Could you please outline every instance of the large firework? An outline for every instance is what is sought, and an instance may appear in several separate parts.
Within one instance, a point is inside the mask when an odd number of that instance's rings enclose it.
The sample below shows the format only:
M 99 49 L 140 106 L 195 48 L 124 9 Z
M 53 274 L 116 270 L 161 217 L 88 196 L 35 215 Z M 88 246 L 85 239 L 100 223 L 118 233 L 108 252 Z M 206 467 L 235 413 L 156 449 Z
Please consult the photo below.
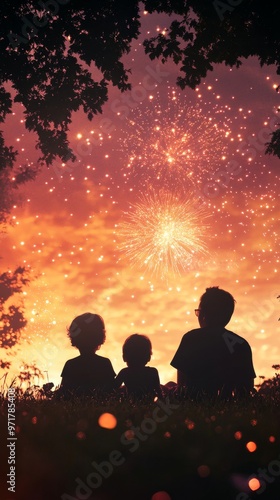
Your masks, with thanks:
M 157 182 L 161 185 L 166 184 L 176 186 L 184 184 L 188 190 L 191 185 L 198 185 L 204 177 L 208 176 L 227 161 L 227 138 L 230 134 L 229 127 L 222 118 L 212 109 L 212 113 L 204 114 L 199 105 L 193 106 L 182 103 L 174 96 L 167 101 L 166 107 L 152 101 L 148 107 L 135 110 L 126 124 L 125 137 L 121 140 L 122 148 L 127 154 L 127 161 L 125 169 L 125 175 L 140 176 L 142 181 L 147 186 Z
M 162 191 L 158 193 L 152 192 L 142 195 L 139 202 L 131 206 L 129 211 L 125 213 L 124 219 L 118 227 L 117 235 L 120 241 L 119 248 L 128 258 L 132 264 L 152 274 L 164 278 L 171 274 L 181 274 L 194 267 L 198 260 L 207 254 L 206 246 L 204 240 L 207 227 L 205 222 L 206 215 L 202 208 L 197 208 L 191 201 L 180 199 L 170 192 Z

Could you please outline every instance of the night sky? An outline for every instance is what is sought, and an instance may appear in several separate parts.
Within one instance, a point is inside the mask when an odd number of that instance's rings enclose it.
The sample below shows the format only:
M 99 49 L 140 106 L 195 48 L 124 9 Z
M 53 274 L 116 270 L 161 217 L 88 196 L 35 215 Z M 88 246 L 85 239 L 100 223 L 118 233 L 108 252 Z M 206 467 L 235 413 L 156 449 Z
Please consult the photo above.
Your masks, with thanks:
M 2 272 L 22 264 L 31 269 L 32 283 L 23 291 L 28 324 L 23 334 L 23 341 L 14 358 L 12 373 L 17 373 L 23 362 L 36 364 L 50 381 L 58 385 L 62 368 L 66 360 L 79 354 L 67 339 L 66 329 L 76 315 L 88 311 L 102 314 L 106 323 L 107 339 L 99 354 L 110 358 L 116 373 L 123 367 L 122 344 L 127 336 L 135 332 L 149 335 L 154 351 L 150 365 L 158 368 L 162 384 L 176 379 L 176 372 L 169 364 L 184 333 L 199 326 L 194 311 L 207 286 L 218 286 L 231 292 L 236 300 L 236 309 L 228 328 L 247 339 L 252 348 L 256 375 L 271 376 L 274 372 L 271 366 L 280 362 L 279 318 L 279 237 L 279 159 L 265 154 L 265 144 L 276 125 L 279 96 L 274 89 L 279 84 L 274 66 L 261 68 L 256 59 L 248 59 L 239 70 L 217 65 L 196 90 L 180 90 L 175 83 L 180 69 L 171 63 L 164 65 L 145 56 L 141 43 L 144 37 L 165 29 L 171 21 L 166 15 L 143 15 L 141 38 L 132 44 L 132 50 L 124 60 L 127 68 L 131 68 L 132 90 L 124 94 L 112 87 L 102 113 L 89 122 L 81 111 L 75 114 L 69 132 L 70 144 L 77 156 L 77 162 L 64 165 L 59 160 L 49 168 L 43 167 L 35 180 L 22 187 L 12 214 L 14 224 L 1 239 Z M 17 104 L 4 129 L 7 142 L 19 149 L 18 164 L 36 164 L 40 155 L 35 148 L 36 136 L 25 131 L 22 108 Z M 93 74 L 100 78 L 98 71 L 93 68 Z

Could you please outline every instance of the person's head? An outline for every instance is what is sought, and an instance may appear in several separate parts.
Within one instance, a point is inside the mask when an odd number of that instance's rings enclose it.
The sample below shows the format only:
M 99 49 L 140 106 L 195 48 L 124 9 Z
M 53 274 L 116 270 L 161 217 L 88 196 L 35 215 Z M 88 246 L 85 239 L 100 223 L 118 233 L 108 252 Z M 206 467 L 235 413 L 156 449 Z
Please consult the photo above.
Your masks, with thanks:
M 225 327 L 230 320 L 234 310 L 235 304 L 235 300 L 232 295 L 228 292 L 217 287 L 209 287 L 211 288 L 206 288 L 206 292 L 201 296 L 198 311 L 198 317 L 199 323 L 201 327 L 216 327 L 218 326 Z
M 94 314 L 87 312 L 76 317 L 72 322 L 68 330 L 68 335 L 71 341 L 72 346 L 77 347 L 80 352 L 86 353 L 90 352 L 94 352 L 100 348 L 100 347 L 105 341 L 106 335 L 105 326 L 103 318 L 97 314 Z
M 138 334 L 133 334 L 124 341 L 123 348 L 123 359 L 127 364 L 129 366 L 145 366 L 150 360 L 152 353 L 152 347 L 151 342 L 147 336 Z

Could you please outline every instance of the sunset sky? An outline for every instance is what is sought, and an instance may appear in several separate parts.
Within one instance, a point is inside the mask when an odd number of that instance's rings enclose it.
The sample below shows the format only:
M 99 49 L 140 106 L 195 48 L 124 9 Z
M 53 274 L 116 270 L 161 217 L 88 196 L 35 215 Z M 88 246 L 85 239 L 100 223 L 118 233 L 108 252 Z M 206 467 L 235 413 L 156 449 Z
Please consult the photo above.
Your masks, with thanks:
M 280 364 L 279 309 L 279 189 L 279 159 L 264 154 L 269 135 L 275 128 L 279 96 L 274 89 L 279 83 L 274 66 L 261 68 L 255 59 L 246 60 L 239 70 L 218 65 L 195 91 L 188 89 L 181 91 L 175 84 L 180 69 L 171 63 L 163 65 L 146 57 L 141 42 L 146 36 L 164 30 L 170 23 L 168 16 L 143 14 L 142 35 L 125 59 L 126 67 L 131 68 L 132 91 L 122 94 L 112 87 L 102 113 L 89 122 L 81 111 L 74 115 L 69 137 L 78 161 L 63 166 L 59 160 L 49 168 L 43 167 L 37 177 L 22 188 L 12 214 L 14 223 L 1 238 L 1 272 L 23 265 L 31 269 L 32 281 L 23 293 L 28 324 L 23 334 L 23 341 L 14 358 L 11 375 L 19 372 L 22 362 L 35 363 L 55 385 L 59 383 L 61 371 L 66 360 L 79 354 L 67 339 L 66 328 L 75 316 L 87 311 L 101 313 L 106 323 L 107 339 L 99 354 L 110 358 L 116 373 L 123 367 L 122 344 L 127 336 L 135 332 L 149 335 L 153 345 L 153 355 L 150 365 L 158 368 L 162 384 L 176 379 L 176 371 L 169 365 L 184 333 L 198 326 L 194 311 L 207 286 L 218 286 L 231 292 L 236 300 L 236 309 L 228 328 L 247 339 L 252 348 L 256 375 L 273 376 L 272 364 Z M 25 130 L 22 107 L 16 105 L 4 128 L 7 141 L 19 149 L 18 164 L 37 163 L 40 153 L 35 149 L 36 137 Z M 157 231 L 167 213 L 174 219 L 161 236 Z M 168 258 L 160 260 L 161 245 L 168 245 Z M 170 243 L 170 231 L 174 229 L 176 242 Z

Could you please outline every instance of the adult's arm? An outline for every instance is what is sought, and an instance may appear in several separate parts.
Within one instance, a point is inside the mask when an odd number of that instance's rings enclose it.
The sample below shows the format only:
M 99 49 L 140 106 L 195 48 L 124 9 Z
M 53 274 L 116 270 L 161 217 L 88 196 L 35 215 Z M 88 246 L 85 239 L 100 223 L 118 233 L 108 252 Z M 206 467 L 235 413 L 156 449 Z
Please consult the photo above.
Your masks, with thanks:
M 242 396 L 247 396 L 254 391 L 254 379 L 256 375 L 253 365 L 252 355 L 252 351 L 250 346 L 247 342 L 243 344 L 243 349 L 242 356 L 239 363 L 239 370 L 240 378 L 238 382 L 236 387 L 236 391 L 237 395 Z M 244 367 L 240 370 L 240 366 Z

